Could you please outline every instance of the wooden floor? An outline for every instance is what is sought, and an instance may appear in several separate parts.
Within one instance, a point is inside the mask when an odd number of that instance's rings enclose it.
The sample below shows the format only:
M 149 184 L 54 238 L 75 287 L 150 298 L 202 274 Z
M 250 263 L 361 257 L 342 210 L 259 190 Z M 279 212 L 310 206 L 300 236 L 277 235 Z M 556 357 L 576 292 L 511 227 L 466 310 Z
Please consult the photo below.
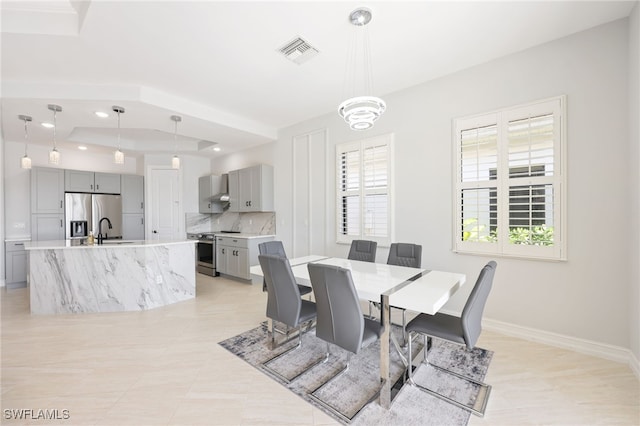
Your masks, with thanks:
M 221 348 L 217 342 L 255 326 L 264 320 L 266 296 L 258 286 L 198 274 L 197 299 L 146 312 L 47 316 L 31 316 L 28 307 L 28 289 L 0 290 L 2 329 L 1 365 L 2 424 L 143 425 L 165 424 L 250 425 L 278 424 L 313 425 L 336 424 L 333 420 L 272 380 Z M 485 418 L 471 417 L 470 425 L 534 425 L 640 424 L 640 384 L 628 366 L 573 352 L 505 336 L 485 330 L 478 345 L 496 352 L 486 380 L 494 386 Z M 70 419 L 47 422 L 43 420 L 19 421 L 11 418 L 17 410 L 31 410 L 32 416 L 43 414 L 40 410 Z

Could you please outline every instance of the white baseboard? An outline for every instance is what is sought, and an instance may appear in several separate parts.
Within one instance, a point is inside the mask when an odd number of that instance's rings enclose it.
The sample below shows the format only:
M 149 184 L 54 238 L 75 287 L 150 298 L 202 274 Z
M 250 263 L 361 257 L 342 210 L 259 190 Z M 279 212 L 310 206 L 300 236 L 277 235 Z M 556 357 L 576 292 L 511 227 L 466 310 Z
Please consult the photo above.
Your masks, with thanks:
M 487 329 L 503 334 L 570 350 L 626 364 L 628 364 L 638 379 L 640 380 L 640 363 L 633 353 L 629 349 L 559 334 L 526 327 L 519 326 L 499 321 L 487 319 L 483 319 L 483 326 Z

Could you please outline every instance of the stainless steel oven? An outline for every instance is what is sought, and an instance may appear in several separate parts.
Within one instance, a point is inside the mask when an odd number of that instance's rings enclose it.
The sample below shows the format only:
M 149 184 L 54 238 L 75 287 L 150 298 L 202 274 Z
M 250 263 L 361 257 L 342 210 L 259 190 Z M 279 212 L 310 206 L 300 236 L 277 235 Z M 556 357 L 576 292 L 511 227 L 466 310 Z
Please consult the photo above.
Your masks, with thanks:
M 239 233 L 239 231 L 218 231 L 216 232 L 192 233 L 187 234 L 188 239 L 198 240 L 196 247 L 196 271 L 211 276 L 219 276 L 216 270 L 216 249 L 215 234 L 232 234 Z
M 187 239 L 197 239 L 198 243 L 196 245 L 196 271 L 211 276 L 216 276 L 216 258 L 215 235 L 214 233 L 201 233 L 197 234 L 188 234 Z

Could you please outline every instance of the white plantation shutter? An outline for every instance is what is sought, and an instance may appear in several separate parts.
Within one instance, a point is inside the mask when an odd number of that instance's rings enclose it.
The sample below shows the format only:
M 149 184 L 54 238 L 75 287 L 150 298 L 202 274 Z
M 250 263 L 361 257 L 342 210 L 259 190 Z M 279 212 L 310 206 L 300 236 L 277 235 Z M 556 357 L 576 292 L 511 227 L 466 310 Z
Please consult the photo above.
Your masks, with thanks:
M 377 241 L 381 244 L 388 244 L 390 240 L 391 221 L 390 206 L 391 134 L 355 142 L 342 144 L 337 146 L 337 209 L 338 223 L 337 238 L 338 242 L 349 242 L 354 239 L 365 239 Z
M 479 253 L 547 259 L 566 259 L 566 243 L 564 222 L 566 206 L 564 162 L 565 158 L 564 115 L 565 97 L 551 99 L 478 116 L 455 120 L 456 168 L 456 209 L 455 250 L 459 252 Z

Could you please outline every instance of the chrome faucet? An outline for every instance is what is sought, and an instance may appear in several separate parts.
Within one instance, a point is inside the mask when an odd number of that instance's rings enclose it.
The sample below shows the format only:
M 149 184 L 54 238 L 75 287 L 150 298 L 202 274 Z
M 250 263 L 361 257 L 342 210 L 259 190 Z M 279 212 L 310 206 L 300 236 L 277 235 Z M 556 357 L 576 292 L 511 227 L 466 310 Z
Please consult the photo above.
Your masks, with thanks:
M 108 225 L 108 229 L 112 229 L 112 224 L 109 218 L 105 217 L 104 217 L 100 219 L 98 228 L 99 232 L 97 237 L 99 246 L 101 244 L 102 244 L 104 239 L 108 238 L 108 234 L 106 233 L 104 234 L 104 238 L 101 231 L 102 227 L 102 222 L 106 220 Z

